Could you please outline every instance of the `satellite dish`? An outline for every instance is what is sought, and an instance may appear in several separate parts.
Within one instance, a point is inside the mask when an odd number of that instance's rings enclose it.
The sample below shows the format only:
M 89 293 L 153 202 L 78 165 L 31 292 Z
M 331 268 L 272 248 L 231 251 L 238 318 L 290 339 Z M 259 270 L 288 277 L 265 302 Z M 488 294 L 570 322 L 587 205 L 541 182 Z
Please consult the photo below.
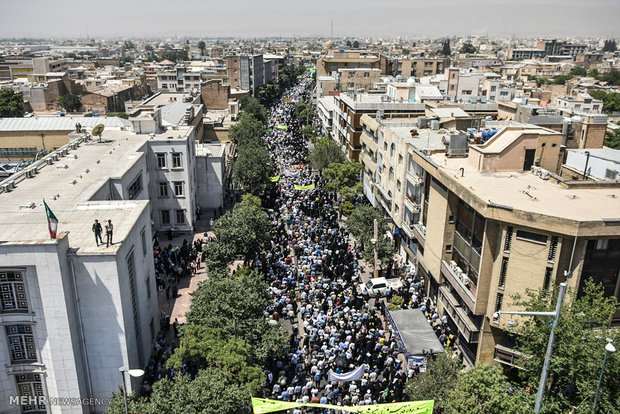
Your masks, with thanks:
M 91 134 L 99 137 L 99 142 L 101 142 L 101 137 L 102 133 L 104 130 L 105 126 L 102 124 L 98 124 L 92 129 Z

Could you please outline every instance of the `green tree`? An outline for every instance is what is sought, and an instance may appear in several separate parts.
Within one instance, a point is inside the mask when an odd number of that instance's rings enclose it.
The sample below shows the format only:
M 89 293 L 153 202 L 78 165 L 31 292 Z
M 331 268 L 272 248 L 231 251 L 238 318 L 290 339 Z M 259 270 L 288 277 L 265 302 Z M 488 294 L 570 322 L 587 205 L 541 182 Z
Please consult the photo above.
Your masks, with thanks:
M 361 164 L 353 161 L 347 161 L 340 163 L 332 163 L 328 165 L 328 167 L 323 170 L 322 174 L 328 181 L 325 188 L 329 191 L 338 191 L 344 187 L 353 187 L 357 181 L 362 167 Z
M 309 155 L 309 160 L 312 167 L 316 169 L 322 170 L 328 167 L 329 164 L 334 163 L 341 163 L 345 161 L 345 157 L 337 143 L 328 137 L 323 137 L 321 140 L 320 138 Z
M 311 125 L 307 125 L 303 127 L 302 127 L 301 131 L 302 135 L 306 137 L 308 139 L 312 139 L 314 136 L 314 127 Z
M 601 90 L 593 90 L 589 92 L 592 97 L 603 101 L 603 111 L 607 113 L 620 112 L 620 93 L 616 92 L 605 92 Z
M 262 207 L 262 203 L 260 198 L 251 194 L 244 194 L 242 197 L 242 203 L 243 203 L 255 206 L 256 208 L 261 209 Z
M 615 149 L 620 149 L 620 129 L 611 130 L 609 129 L 606 131 L 604 145 L 610 148 Z
M 346 42 L 346 46 L 350 48 L 352 47 L 352 44 L 350 40 L 347 40 Z
M 474 46 L 469 42 L 465 42 L 462 46 L 460 50 L 460 53 L 467 54 L 472 54 L 477 52 L 477 48 Z
M 393 257 L 395 252 L 393 244 L 384 236 L 388 229 L 381 211 L 369 205 L 361 205 L 356 208 L 347 219 L 347 227 L 349 231 L 362 246 L 363 250 L 363 256 L 368 263 L 374 263 L 374 243 L 371 241 L 374 236 L 374 219 L 377 219 L 378 225 L 378 236 L 377 247 L 379 259 L 385 269 L 389 267 L 393 261 Z
M 441 54 L 445 56 L 449 56 L 451 54 L 451 50 L 450 43 L 449 39 L 447 39 L 443 41 L 442 44 Z
M 587 72 L 587 76 L 593 77 L 597 78 L 595 77 L 599 76 L 599 72 L 597 68 L 592 68 Z
M 58 98 L 58 104 L 68 112 L 77 112 L 81 106 L 81 102 L 79 96 L 72 94 L 67 94 Z
M 570 72 L 570 75 L 575 76 L 587 76 L 587 70 L 584 68 L 580 66 L 576 66 L 572 68 Z
M 200 40 L 197 45 L 200 51 L 202 56 L 205 56 L 206 45 L 204 41 Z
M 620 70 L 619 70 L 615 68 L 611 68 L 609 72 L 604 75 L 599 77 L 598 79 L 607 82 L 612 85 L 616 86 L 620 85 Z
M 359 42 L 356 40 L 355 40 L 352 45 L 352 46 L 354 49 L 358 49 L 360 46 Z
M 605 338 L 611 338 L 617 342 L 620 338 L 620 331 L 616 328 L 609 328 L 609 323 L 617 308 L 617 301 L 614 296 L 606 297 L 602 286 L 586 279 L 580 296 L 570 289 L 563 305 L 559 323 L 555 330 L 556 337 L 549 367 L 547 389 L 543 406 L 547 412 L 568 412 L 574 407 L 581 407 L 578 412 L 590 412 L 606 345 Z M 515 328 L 517 348 L 521 353 L 535 357 L 519 361 L 526 370 L 519 371 L 520 376 L 533 389 L 538 388 L 539 378 L 550 332 L 549 317 L 528 317 L 518 321 Z M 608 358 L 599 400 L 600 412 L 620 412 L 620 358 L 615 354 L 611 354 Z M 557 295 L 552 292 L 526 290 L 525 297 L 515 296 L 513 306 L 533 311 L 554 311 Z
M 255 97 L 247 96 L 242 99 L 241 104 L 241 110 L 246 113 L 250 114 L 256 119 L 260 121 L 263 125 L 267 123 L 268 117 L 268 112 L 266 108 L 262 105 L 259 102 Z
M 407 384 L 406 389 L 407 396 L 413 401 L 431 399 L 435 399 L 434 408 L 434 413 L 443 413 L 450 393 L 456 385 L 462 366 L 458 361 L 452 358 L 452 355 L 442 353 L 437 356 L 430 362 L 429 366 L 430 370 L 425 373 L 414 376 Z
M 216 239 L 208 243 L 205 249 L 205 264 L 210 277 L 215 273 L 226 271 L 228 265 L 235 259 L 236 253 L 236 247 Z
M 237 123 L 231 126 L 229 130 L 229 138 L 240 147 L 251 146 L 259 146 L 263 145 L 261 137 L 262 137 L 264 130 L 264 124 L 249 113 L 244 112 L 241 115 Z
M 226 214 L 221 217 L 214 223 L 213 230 L 218 240 L 223 243 L 234 248 L 236 255 L 242 255 L 248 261 L 254 258 L 261 250 L 267 246 L 271 236 L 271 223 L 268 214 L 247 199 L 246 201 L 236 205 L 231 213 Z
M 272 175 L 274 169 L 273 162 L 269 153 L 263 146 L 255 145 L 240 148 L 238 156 L 234 162 L 232 175 L 233 181 L 242 187 L 247 191 L 255 195 L 262 195 L 265 189 L 269 179 Z
M 617 49 L 615 40 L 605 40 L 603 48 L 603 52 L 607 52 L 607 51 L 611 52 L 615 52 Z
M 467 371 L 459 376 L 457 383 L 453 390 L 449 395 L 445 408 L 446 414 L 479 414 L 486 413 L 493 414 L 497 413 L 508 414 L 528 414 L 533 411 L 532 396 L 516 390 L 502 373 L 501 367 L 482 364 Z
M 22 93 L 15 93 L 9 89 L 0 90 L 0 117 L 24 117 L 23 101 Z
M 299 101 L 296 106 L 295 110 L 295 114 L 298 119 L 302 121 L 302 123 L 306 125 L 311 122 L 314 115 L 314 109 L 310 103 L 307 104 L 302 101 Z

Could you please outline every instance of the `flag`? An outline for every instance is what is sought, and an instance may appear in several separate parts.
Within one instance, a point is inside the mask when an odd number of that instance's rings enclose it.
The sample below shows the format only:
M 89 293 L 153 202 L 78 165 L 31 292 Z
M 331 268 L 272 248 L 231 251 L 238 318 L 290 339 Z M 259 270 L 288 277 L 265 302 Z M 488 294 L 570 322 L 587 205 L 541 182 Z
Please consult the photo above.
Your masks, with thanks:
M 274 177 L 270 177 L 269 180 L 271 182 L 279 182 L 280 180 L 280 176 L 272 176 Z
M 56 239 L 57 233 L 58 224 L 58 220 L 54 214 L 45 202 L 43 199 L 43 201 L 46 212 L 48 224 L 48 228 L 50 235 L 51 239 Z
M 360 378 L 364 375 L 364 371 L 369 367 L 365 364 L 363 364 L 354 370 L 347 373 L 341 374 L 336 374 L 333 370 L 329 370 L 328 375 L 328 380 L 332 382 L 348 382 L 356 380 Z
M 301 403 L 264 399 L 256 398 L 252 397 L 252 406 L 254 414 L 260 414 L 271 413 L 299 407 L 314 407 L 322 409 L 329 409 L 352 413 L 381 414 L 432 414 L 434 405 L 434 400 L 415 401 L 396 403 L 389 403 L 360 406 L 340 406 L 328 404 L 308 403 Z
M 294 189 L 297 190 L 314 190 L 315 188 L 315 184 L 311 184 L 311 185 L 302 186 L 298 185 L 294 185 Z

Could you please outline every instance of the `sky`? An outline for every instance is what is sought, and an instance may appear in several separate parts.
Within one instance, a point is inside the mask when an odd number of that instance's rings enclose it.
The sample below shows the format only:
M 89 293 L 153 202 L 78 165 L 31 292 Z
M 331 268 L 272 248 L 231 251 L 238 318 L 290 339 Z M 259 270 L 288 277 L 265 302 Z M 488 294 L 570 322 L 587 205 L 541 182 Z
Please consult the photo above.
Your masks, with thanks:
M 441 37 L 455 35 L 488 35 L 494 37 L 595 37 L 606 38 L 619 37 L 620 0 L 358 0 L 126 0 L 101 0 L 96 2 L 80 0 L 0 0 L 0 38 L 15 37 L 56 38 L 101 37 L 201 37 L 330 36 L 330 25 L 333 20 L 334 37 Z

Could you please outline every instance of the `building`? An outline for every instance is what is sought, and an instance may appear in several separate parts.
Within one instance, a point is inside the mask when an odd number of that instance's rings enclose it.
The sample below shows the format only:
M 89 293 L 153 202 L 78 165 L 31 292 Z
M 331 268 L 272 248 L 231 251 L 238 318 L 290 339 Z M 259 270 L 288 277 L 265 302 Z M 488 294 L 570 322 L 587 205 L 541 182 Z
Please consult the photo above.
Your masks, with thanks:
M 327 55 L 320 57 L 317 61 L 317 77 L 322 76 L 332 76 L 340 69 L 352 69 L 356 68 L 363 69 L 380 69 L 381 74 L 387 74 L 387 70 L 388 60 L 386 56 L 366 55 L 360 52 L 346 51 L 330 51 Z
M 201 81 L 201 73 L 196 71 L 191 71 L 184 66 L 178 66 L 172 69 L 164 70 L 157 72 L 157 90 L 161 92 L 186 92 L 199 93 Z
M 594 114 L 601 114 L 603 107 L 603 101 L 595 99 L 587 93 L 580 93 L 576 96 L 565 96 L 556 98 L 552 101 L 553 105 L 563 113 L 570 116 L 577 113 Z
M 547 54 L 544 50 L 542 50 L 535 48 L 519 48 L 517 49 L 510 49 L 508 55 L 509 55 L 509 59 L 513 60 L 536 59 L 540 59 L 544 58 Z
M 251 94 L 255 95 L 258 89 L 265 84 L 265 66 L 263 60 L 263 55 L 259 54 L 253 54 L 249 55 L 244 53 L 237 55 L 232 55 L 226 56 L 227 72 L 229 84 L 234 89 L 250 90 Z M 272 64 L 268 64 L 268 72 L 270 72 L 267 76 L 273 79 L 273 70 Z
M 138 96 L 137 89 L 130 85 L 109 85 L 111 86 L 96 90 L 88 94 L 83 95 L 80 99 L 82 105 L 82 109 L 85 111 L 102 114 L 106 114 L 112 112 L 125 112 L 125 103 L 131 101 Z
M 545 56 L 572 56 L 574 57 L 587 51 L 588 46 L 584 44 L 574 44 L 554 39 L 549 40 L 538 40 L 536 44 L 536 48 L 545 52 Z
M 212 109 L 223 110 L 228 108 L 230 96 L 230 85 L 223 84 L 222 80 L 213 79 L 215 80 L 209 80 L 201 84 L 201 98 L 203 104 L 207 110 Z
M 595 148 L 587 150 L 579 149 L 569 149 L 567 152 L 566 162 L 562 167 L 561 176 L 567 180 L 576 181 L 583 180 L 604 181 L 614 181 L 618 182 L 620 179 L 620 151 L 608 148 Z
M 458 335 L 458 345 L 468 363 L 491 362 L 518 367 L 520 354 L 514 350 L 514 344 L 507 333 L 508 316 L 494 317 L 495 311 L 517 309 L 510 298 L 516 294 L 523 294 L 526 289 L 552 289 L 563 281 L 580 293 L 587 276 L 603 283 L 606 295 L 620 296 L 620 233 L 614 213 L 620 194 L 620 183 L 608 181 L 589 186 L 555 175 L 561 166 L 561 132 L 531 125 L 510 126 L 497 129 L 496 133 L 478 145 L 463 140 L 456 134 L 451 133 L 443 151 L 433 146 L 431 135 L 425 148 L 425 140 L 412 135 L 424 137 L 425 130 L 406 125 L 400 144 L 396 133 L 383 120 L 375 127 L 371 116 L 363 115 L 364 131 L 362 135 L 365 189 L 371 180 L 365 177 L 375 178 L 374 202 L 385 210 L 393 220 L 395 238 L 400 240 L 400 252 L 424 280 L 428 295 L 438 305 L 439 313 L 447 316 L 449 325 Z M 613 319 L 620 319 L 620 311 Z
M 46 117 L 42 118 L 33 117 L 29 118 L 0 118 L 0 156 L 7 157 L 14 160 L 33 159 L 39 151 L 51 152 L 69 143 L 69 133 L 76 130 L 76 124 L 81 124 L 84 129 L 89 131 L 98 124 L 102 124 L 107 128 L 131 128 L 131 123 L 124 119 L 116 117 Z
M 449 66 L 450 62 L 450 58 L 432 58 L 410 57 L 405 58 L 397 57 L 388 60 L 388 66 L 385 74 L 388 74 L 394 76 L 402 76 L 406 79 L 410 77 L 414 77 L 419 78 L 425 76 L 432 76 L 443 73 Z

